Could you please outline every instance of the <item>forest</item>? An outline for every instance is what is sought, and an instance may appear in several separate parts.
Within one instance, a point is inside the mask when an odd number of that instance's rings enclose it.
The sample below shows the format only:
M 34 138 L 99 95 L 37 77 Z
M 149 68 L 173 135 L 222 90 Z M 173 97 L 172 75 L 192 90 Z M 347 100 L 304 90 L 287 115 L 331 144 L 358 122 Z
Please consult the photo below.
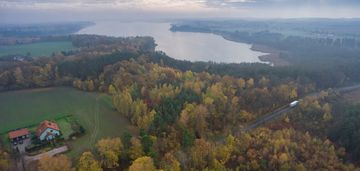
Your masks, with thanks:
M 94 150 L 85 151 L 82 155 L 73 160 L 64 155 L 43 158 L 38 163 L 37 170 L 70 170 L 74 168 L 78 170 L 128 170 L 132 171 L 143 170 L 265 170 L 359 170 L 357 163 L 359 154 L 357 134 L 359 106 L 353 106 L 344 110 L 342 116 L 338 115 L 340 107 L 336 101 L 337 92 L 326 89 L 356 83 L 359 78 L 355 76 L 359 69 L 355 64 L 339 70 L 316 69 L 312 70 L 296 65 L 289 67 L 273 67 L 263 64 L 220 64 L 208 62 L 193 62 L 175 60 L 163 53 L 155 51 L 155 41 L 150 37 L 142 37 L 120 38 L 91 35 L 73 35 L 69 36 L 56 36 L 51 39 L 68 39 L 79 51 L 54 53 L 50 58 L 40 57 L 22 61 L 6 60 L 0 61 L 0 90 L 5 91 L 32 88 L 60 86 L 71 86 L 83 91 L 107 93 L 112 96 L 112 105 L 119 115 L 125 116 L 139 131 L 138 136 L 126 132 L 120 137 L 110 137 L 99 140 Z M 249 132 L 240 131 L 259 117 L 294 100 L 322 89 L 320 98 L 306 98 L 296 110 L 279 120 Z M 0 168 L 4 170 L 9 167 L 10 153 L 3 149 L 0 153 Z

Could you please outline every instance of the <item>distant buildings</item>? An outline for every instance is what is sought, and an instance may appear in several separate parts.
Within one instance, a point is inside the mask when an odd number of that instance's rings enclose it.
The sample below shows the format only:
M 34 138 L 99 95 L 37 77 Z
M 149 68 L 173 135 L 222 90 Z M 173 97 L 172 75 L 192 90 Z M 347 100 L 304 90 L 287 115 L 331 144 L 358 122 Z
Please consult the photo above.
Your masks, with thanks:
M 42 141 L 47 140 L 51 140 L 58 136 L 60 136 L 60 130 L 58 126 L 55 122 L 51 122 L 51 121 L 46 120 L 42 122 L 41 123 L 36 132 L 36 136 Z

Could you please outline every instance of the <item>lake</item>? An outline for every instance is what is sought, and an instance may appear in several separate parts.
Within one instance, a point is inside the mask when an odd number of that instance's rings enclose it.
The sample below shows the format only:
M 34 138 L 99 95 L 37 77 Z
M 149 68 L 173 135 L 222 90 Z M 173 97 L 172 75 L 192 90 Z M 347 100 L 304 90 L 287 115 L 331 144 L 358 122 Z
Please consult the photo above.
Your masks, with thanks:
M 258 57 L 267 54 L 260 52 L 251 50 L 251 44 L 241 43 L 226 40 L 222 37 L 217 35 L 206 33 L 176 32 L 172 32 L 169 30 L 171 26 L 170 23 L 152 22 L 130 22 L 108 21 L 104 21 L 100 22 L 96 22 L 96 25 L 84 28 L 77 33 L 80 34 L 94 34 L 120 37 L 139 36 L 153 36 L 157 45 L 156 50 L 162 51 L 171 57 L 182 60 L 197 61 L 208 61 L 228 63 L 238 63 L 247 62 L 252 63 L 257 62 L 261 62 Z

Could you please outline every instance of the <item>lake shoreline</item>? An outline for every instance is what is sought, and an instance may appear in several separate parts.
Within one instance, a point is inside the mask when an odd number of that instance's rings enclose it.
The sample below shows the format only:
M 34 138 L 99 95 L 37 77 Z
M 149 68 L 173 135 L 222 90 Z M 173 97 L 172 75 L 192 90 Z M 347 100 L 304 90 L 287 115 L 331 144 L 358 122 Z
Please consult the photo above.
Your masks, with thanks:
M 265 45 L 257 44 L 253 44 L 250 42 L 245 42 L 241 40 L 239 40 L 231 36 L 231 34 L 223 32 L 214 31 L 202 30 L 194 30 L 170 29 L 171 32 L 181 32 L 204 33 L 217 35 L 228 41 L 230 41 L 238 43 L 243 43 L 252 44 L 250 50 L 259 52 L 267 54 L 258 56 L 258 59 L 262 62 L 267 63 L 273 66 L 287 66 L 291 64 L 280 56 L 281 51 Z
M 283 59 L 282 59 L 280 55 L 281 51 L 277 50 L 267 46 L 258 44 L 253 44 L 251 48 L 251 50 L 258 51 L 264 53 L 269 53 L 265 55 L 263 55 L 258 57 L 261 61 L 268 62 L 275 66 L 287 66 L 291 64 L 287 61 Z
M 107 22 L 97 22 L 95 26 L 88 27 L 79 31 L 77 34 L 92 34 L 119 37 L 144 36 L 148 36 L 153 37 L 157 45 L 155 50 L 164 52 L 169 56 L 177 60 L 200 61 L 206 62 L 211 61 L 218 63 L 269 63 L 261 61 L 258 57 L 267 54 L 251 50 L 251 43 L 245 43 L 227 40 L 218 34 L 206 33 L 198 34 L 202 32 L 182 32 L 174 33 L 171 29 L 171 23 L 167 22 L 156 23 L 150 22 L 133 22 L 129 23 L 117 22 Z
M 263 62 L 270 63 L 270 65 L 275 66 L 287 66 L 291 64 L 287 61 L 281 58 L 280 55 L 281 51 L 270 47 L 265 45 L 257 44 L 252 44 L 251 48 L 250 49 L 254 51 L 265 53 L 268 53 L 265 55 L 258 56 L 259 60 Z M 221 36 L 226 40 L 235 42 L 240 43 L 244 43 L 242 41 L 234 39 L 224 34 L 213 32 L 213 34 Z M 245 42 L 245 43 L 249 43 L 250 42 Z

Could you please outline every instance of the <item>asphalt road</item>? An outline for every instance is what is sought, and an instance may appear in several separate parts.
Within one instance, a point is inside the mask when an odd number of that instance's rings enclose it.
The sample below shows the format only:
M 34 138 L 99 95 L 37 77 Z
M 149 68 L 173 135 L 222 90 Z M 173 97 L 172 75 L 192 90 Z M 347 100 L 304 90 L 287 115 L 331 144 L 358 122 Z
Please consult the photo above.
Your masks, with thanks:
M 297 107 L 298 106 L 292 107 L 288 106 L 290 105 L 286 105 L 270 113 L 265 115 L 249 125 L 242 130 L 242 131 L 247 132 L 252 130 L 268 121 L 280 116 L 283 114 L 288 112 L 291 111 Z M 355 85 L 338 88 L 334 88 L 334 90 L 340 93 L 342 93 L 354 90 L 360 88 L 360 84 Z M 301 104 L 301 100 L 306 97 L 313 96 L 317 96 L 321 93 L 319 92 L 314 92 L 316 93 L 311 93 L 298 100 Z
M 252 131 L 251 130 L 266 122 L 283 114 L 292 110 L 294 109 L 290 107 L 285 106 L 287 107 L 284 107 L 280 108 L 273 112 L 262 117 L 246 127 L 242 130 L 246 132 L 248 131 Z

